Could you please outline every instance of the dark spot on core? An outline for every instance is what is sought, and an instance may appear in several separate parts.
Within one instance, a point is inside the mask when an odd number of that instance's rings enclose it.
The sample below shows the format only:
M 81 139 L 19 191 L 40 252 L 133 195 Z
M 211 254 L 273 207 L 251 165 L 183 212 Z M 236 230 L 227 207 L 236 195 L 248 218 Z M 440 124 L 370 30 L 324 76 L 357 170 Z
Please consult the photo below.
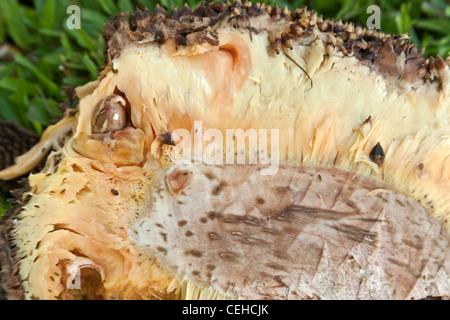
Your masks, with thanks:
M 252 245 L 265 245 L 268 243 L 265 240 L 249 236 L 244 236 L 243 238 L 242 236 L 241 242 L 245 244 Z
M 215 178 L 215 177 L 212 173 L 208 172 L 204 174 L 206 175 L 205 176 L 210 180 L 214 180 Z
M 403 207 L 405 207 L 404 203 L 397 199 L 395 199 L 396 203 Z
M 158 251 L 163 253 L 166 254 L 167 253 L 167 249 L 163 247 L 158 246 L 157 249 Z
M 322 178 L 320 174 L 319 173 L 318 177 L 321 182 L 322 180 Z
M 261 198 L 257 198 L 256 201 L 257 203 L 261 205 L 265 203 L 265 200 Z
M 60 191 L 60 194 L 64 194 L 66 190 L 67 189 L 64 189 Z
M 347 205 L 348 205 L 353 208 L 357 208 L 356 204 L 352 201 L 351 200 L 347 200 Z
M 266 266 L 272 269 L 282 271 L 287 271 L 286 267 L 283 266 L 275 263 L 267 263 Z
M 201 223 L 207 223 L 208 221 L 208 219 L 203 217 L 199 219 Z
M 195 276 L 197 276 L 201 273 L 198 271 L 194 271 L 191 273 Z
M 222 239 L 221 238 L 216 232 L 210 232 L 208 235 L 209 239 L 214 240 L 212 241 L 218 240 Z
M 209 264 L 206 266 L 207 269 L 211 271 L 215 269 L 217 267 L 215 265 Z
M 283 234 L 282 231 L 268 227 L 263 227 L 263 232 L 273 235 L 281 235 Z
M 175 142 L 173 140 L 172 135 L 170 131 L 166 131 L 160 135 L 159 139 L 162 144 L 168 145 L 175 146 Z
M 292 261 L 292 257 L 288 254 L 284 252 L 276 250 L 273 253 L 274 256 L 281 259 L 290 261 L 291 259 Z
M 189 251 L 185 251 L 184 254 L 187 255 L 199 258 L 200 257 L 202 257 L 203 253 L 201 251 L 197 250 L 187 250 Z
M 422 242 L 419 238 L 417 242 L 406 239 L 405 238 L 402 242 L 405 244 L 418 250 L 422 250 L 423 248 Z
M 212 194 L 212 195 L 216 196 L 220 194 L 223 189 L 226 185 L 226 183 L 225 182 L 221 182 L 218 186 L 213 189 Z
M 168 234 L 164 233 L 161 232 L 160 234 L 162 237 L 165 243 L 166 241 L 167 243 L 167 235 Z
M 221 218 L 222 216 L 222 214 L 212 211 L 213 212 L 209 212 L 207 215 L 207 216 L 209 219 L 214 220 L 216 218 Z
M 380 167 L 384 163 L 385 153 L 379 141 L 373 148 L 370 153 L 370 159 L 376 164 Z
M 276 192 L 280 194 L 284 194 L 290 191 L 290 187 L 288 186 L 284 187 L 279 187 L 275 188 Z
M 235 253 L 230 251 L 225 251 L 227 252 L 221 252 L 219 253 L 219 257 L 223 260 L 227 262 L 238 262 L 239 258 L 240 258 L 238 254 Z
M 186 220 L 182 220 L 178 222 L 178 226 L 181 227 L 186 225 L 187 223 L 187 221 Z
M 189 230 L 188 229 L 185 233 L 185 236 L 189 237 L 195 234 L 191 231 Z
M 116 196 L 120 194 L 119 193 L 116 189 L 111 189 L 112 194 Z

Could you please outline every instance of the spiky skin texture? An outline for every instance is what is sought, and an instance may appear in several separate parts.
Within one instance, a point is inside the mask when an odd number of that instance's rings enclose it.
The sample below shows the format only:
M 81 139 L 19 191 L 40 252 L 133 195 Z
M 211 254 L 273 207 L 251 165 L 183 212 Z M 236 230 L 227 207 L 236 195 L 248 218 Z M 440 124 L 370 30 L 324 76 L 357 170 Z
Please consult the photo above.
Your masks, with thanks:
M 158 7 L 154 13 L 138 11 L 128 18 L 121 13 L 105 25 L 106 60 L 98 80 L 76 89 L 78 108 L 67 112 L 65 118 L 47 130 L 39 144 L 10 168 L 0 172 L 0 178 L 11 179 L 30 170 L 42 157 L 42 150 L 52 150 L 41 173 L 30 175 L 17 209 L 4 218 L 1 262 L 4 291 L 12 297 L 52 299 L 91 298 L 119 299 L 186 298 L 258 298 L 400 299 L 450 296 L 449 219 L 450 141 L 449 137 L 450 73 L 448 65 L 440 58 L 425 58 L 402 36 L 392 36 L 346 24 L 322 19 L 315 13 L 301 9 L 291 12 L 258 4 L 214 3 L 191 10 L 187 7 L 168 13 Z M 172 133 L 183 128 L 195 138 L 198 131 L 194 121 L 202 121 L 202 130 L 214 129 L 225 137 L 227 129 L 279 130 L 279 171 L 271 177 L 258 174 L 265 165 L 231 165 L 179 164 L 183 151 Z M 236 154 L 250 155 L 273 149 L 270 143 L 265 150 L 237 147 Z M 208 143 L 194 150 L 194 156 L 204 156 L 213 151 Z M 77 270 L 81 270 L 81 289 L 69 289 Z

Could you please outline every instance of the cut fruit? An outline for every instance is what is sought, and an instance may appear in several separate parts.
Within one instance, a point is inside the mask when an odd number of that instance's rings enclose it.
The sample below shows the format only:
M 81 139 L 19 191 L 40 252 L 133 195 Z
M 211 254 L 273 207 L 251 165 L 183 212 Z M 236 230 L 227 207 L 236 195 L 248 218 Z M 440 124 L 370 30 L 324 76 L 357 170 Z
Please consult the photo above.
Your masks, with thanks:
M 422 57 L 405 36 L 393 36 L 321 18 L 315 12 L 299 9 L 293 12 L 259 4 L 234 2 L 199 5 L 192 13 L 188 7 L 167 12 L 158 6 L 154 13 L 138 11 L 129 17 L 121 13 L 105 24 L 104 32 L 108 55 L 98 80 L 76 90 L 77 110 L 68 110 L 63 120 L 46 130 L 39 144 L 0 173 L 0 179 L 13 179 L 30 171 L 49 152 L 43 171 L 29 175 L 24 189 L 17 193 L 16 207 L 2 218 L 0 243 L 1 287 L 8 298 L 69 299 L 421 299 L 431 297 L 450 298 L 450 130 L 450 70 L 445 60 Z

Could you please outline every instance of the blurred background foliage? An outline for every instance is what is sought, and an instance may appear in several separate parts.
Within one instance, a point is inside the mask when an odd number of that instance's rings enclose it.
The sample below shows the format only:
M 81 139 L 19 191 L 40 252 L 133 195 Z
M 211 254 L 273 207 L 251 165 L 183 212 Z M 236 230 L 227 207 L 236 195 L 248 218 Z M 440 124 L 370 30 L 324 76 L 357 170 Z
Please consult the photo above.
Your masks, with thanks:
M 0 0 L 0 118 L 14 121 L 39 135 L 61 113 L 56 105 L 64 100 L 63 86 L 77 86 L 97 78 L 97 68 L 102 65 L 104 48 L 102 30 L 105 21 L 118 12 L 133 12 L 135 7 L 152 9 L 158 3 L 171 9 L 175 6 L 183 6 L 185 1 L 175 0 L 120 0 L 116 1 L 106 0 Z M 381 29 L 387 33 L 408 33 L 417 45 L 425 49 L 425 55 L 439 55 L 445 59 L 450 53 L 450 2 L 443 0 L 410 0 L 406 1 L 392 0 L 334 0 L 271 0 L 262 2 L 292 9 L 304 7 L 315 10 L 327 18 L 353 22 L 365 26 L 368 17 L 367 6 L 378 5 L 381 10 Z M 66 22 L 69 15 L 66 10 L 73 3 L 81 8 L 81 29 L 67 30 Z M 4 200 L 5 195 L 0 195 L 0 216 L 6 205 Z M 186 2 L 192 7 L 203 1 L 187 0 Z

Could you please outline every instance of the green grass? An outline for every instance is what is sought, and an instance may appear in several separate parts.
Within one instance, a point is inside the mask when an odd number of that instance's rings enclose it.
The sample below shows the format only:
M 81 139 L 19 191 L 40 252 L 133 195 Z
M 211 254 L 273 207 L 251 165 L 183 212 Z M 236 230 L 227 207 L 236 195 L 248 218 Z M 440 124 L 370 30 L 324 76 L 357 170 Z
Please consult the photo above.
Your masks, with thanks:
M 26 128 L 39 134 L 61 113 L 56 105 L 64 100 L 63 86 L 81 85 L 96 78 L 97 68 L 102 65 L 104 48 L 102 33 L 104 22 L 117 12 L 131 12 L 136 7 L 153 9 L 158 2 L 172 9 L 174 5 L 182 6 L 184 1 L 174 0 L 120 0 L 116 1 L 106 0 L 34 0 L 30 1 L 0 0 L 0 118 L 14 121 Z M 387 33 L 409 33 L 417 46 L 425 48 L 425 55 L 441 55 L 445 60 L 450 50 L 450 7 L 445 0 L 411 0 L 407 1 L 391 0 L 368 1 L 364 0 L 311 0 L 281 0 L 264 2 L 294 9 L 306 6 L 317 11 L 326 18 L 342 19 L 364 25 L 369 15 L 366 11 L 369 5 L 376 4 L 381 8 L 381 29 Z M 68 30 L 66 26 L 66 19 L 70 16 L 65 11 L 70 4 L 76 4 L 81 8 L 82 16 L 81 29 Z M 4 201 L 5 195 L 0 193 L 0 216 L 7 206 Z M 186 0 L 191 7 L 200 2 L 195 0 Z

